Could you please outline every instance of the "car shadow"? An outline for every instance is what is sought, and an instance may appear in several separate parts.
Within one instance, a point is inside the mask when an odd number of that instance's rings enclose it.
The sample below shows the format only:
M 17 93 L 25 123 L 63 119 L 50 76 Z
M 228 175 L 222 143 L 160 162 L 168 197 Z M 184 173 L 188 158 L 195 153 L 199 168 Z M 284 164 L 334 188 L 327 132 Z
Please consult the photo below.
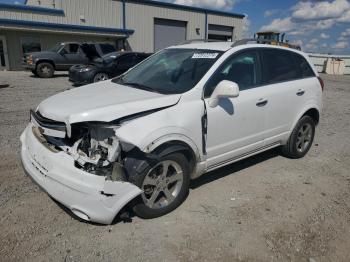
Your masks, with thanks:
M 265 161 L 276 157 L 280 155 L 280 151 L 278 147 L 273 149 L 269 150 L 254 156 L 247 158 L 226 166 L 222 167 L 218 169 L 204 174 L 200 177 L 191 181 L 190 189 L 194 190 L 204 185 L 220 179 L 232 174 L 248 168 L 255 165 Z
M 51 78 L 67 77 L 68 77 L 68 73 L 57 73 L 59 74 L 54 74 Z M 32 74 L 32 75 L 29 76 L 32 78 L 36 78 L 41 79 L 41 78 L 37 76 Z M 51 79 L 49 78 L 42 78 L 45 79 Z

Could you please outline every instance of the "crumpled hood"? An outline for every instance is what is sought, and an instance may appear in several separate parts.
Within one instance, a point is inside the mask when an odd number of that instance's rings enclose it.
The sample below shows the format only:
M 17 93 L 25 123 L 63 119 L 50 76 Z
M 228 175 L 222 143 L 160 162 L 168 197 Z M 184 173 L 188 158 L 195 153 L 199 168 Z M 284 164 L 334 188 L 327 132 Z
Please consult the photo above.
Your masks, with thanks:
M 164 95 L 114 83 L 109 80 L 72 89 L 55 95 L 43 101 L 37 108 L 41 115 L 49 119 L 62 122 L 69 124 L 80 122 L 93 121 L 109 122 L 130 115 L 164 107 L 172 106 L 178 102 L 182 95 Z

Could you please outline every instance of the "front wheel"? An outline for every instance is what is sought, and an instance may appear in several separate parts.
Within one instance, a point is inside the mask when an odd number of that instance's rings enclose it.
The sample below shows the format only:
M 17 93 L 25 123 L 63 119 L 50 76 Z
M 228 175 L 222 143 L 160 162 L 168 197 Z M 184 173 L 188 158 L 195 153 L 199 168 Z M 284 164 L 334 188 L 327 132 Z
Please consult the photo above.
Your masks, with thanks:
M 44 62 L 37 65 L 36 71 L 39 77 L 44 78 L 49 78 L 53 77 L 54 73 L 54 66 L 50 63 Z
M 94 83 L 107 80 L 109 79 L 109 76 L 105 73 L 97 73 L 94 77 L 93 81 Z
M 189 192 L 190 174 L 189 164 L 185 156 L 180 153 L 173 153 L 162 157 L 155 163 L 151 164 L 140 174 L 136 174 L 132 175 L 131 180 L 144 191 L 143 192 L 133 207 L 135 214 L 142 218 L 150 219 L 162 216 L 172 211 L 182 204 L 187 197 Z
M 282 146 L 282 153 L 286 156 L 290 158 L 294 158 L 295 159 L 304 157 L 310 149 L 312 145 L 315 133 L 315 127 L 316 125 L 314 119 L 306 115 L 301 118 L 298 122 L 293 131 L 286 145 Z

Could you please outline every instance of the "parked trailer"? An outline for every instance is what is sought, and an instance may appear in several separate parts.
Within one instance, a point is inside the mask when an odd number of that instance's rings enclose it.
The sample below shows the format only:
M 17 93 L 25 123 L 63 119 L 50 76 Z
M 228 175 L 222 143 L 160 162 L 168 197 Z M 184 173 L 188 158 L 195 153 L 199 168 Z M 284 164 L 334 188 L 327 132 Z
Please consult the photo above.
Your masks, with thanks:
M 331 58 L 339 59 L 343 60 L 345 63 L 345 67 L 344 74 L 350 74 L 350 55 L 332 55 L 324 54 L 312 53 L 308 53 L 309 56 L 311 60 L 315 66 L 318 72 L 325 72 L 326 70 L 327 59 L 333 59 Z

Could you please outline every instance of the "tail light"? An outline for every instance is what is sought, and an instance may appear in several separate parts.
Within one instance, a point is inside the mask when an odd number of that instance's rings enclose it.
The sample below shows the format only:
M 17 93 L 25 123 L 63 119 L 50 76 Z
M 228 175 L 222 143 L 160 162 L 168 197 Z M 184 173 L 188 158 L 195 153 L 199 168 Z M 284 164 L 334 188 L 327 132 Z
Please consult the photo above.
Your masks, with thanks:
M 321 77 L 317 77 L 320 83 L 322 91 L 324 91 L 324 82 Z

